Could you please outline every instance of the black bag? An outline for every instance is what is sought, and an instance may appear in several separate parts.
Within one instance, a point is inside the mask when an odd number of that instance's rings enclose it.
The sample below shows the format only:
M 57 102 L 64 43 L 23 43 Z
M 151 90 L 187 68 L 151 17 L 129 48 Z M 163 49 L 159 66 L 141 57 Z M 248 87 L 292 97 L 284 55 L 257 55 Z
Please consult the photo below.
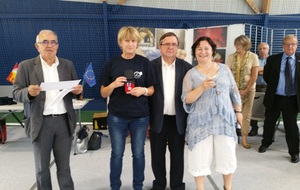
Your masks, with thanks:
M 86 138 L 88 135 L 88 131 L 87 133 L 88 129 L 88 128 L 85 124 L 84 126 L 80 128 L 77 132 L 77 135 L 78 139 L 82 140 Z
M 13 98 L 5 97 L 0 97 L 0 105 L 11 105 L 16 104 L 18 103 L 14 101 Z
M 88 142 L 88 150 L 97 150 L 101 148 L 102 141 L 102 137 L 108 137 L 108 136 L 103 134 L 102 132 L 94 131 L 93 132 Z
M 78 153 L 82 154 L 86 152 L 87 152 L 88 148 L 88 134 L 89 128 L 85 125 L 79 129 L 76 134 L 77 138 L 75 139 L 76 141 L 75 147 L 76 146 L 74 150 L 75 151 L 74 154 L 75 155 Z

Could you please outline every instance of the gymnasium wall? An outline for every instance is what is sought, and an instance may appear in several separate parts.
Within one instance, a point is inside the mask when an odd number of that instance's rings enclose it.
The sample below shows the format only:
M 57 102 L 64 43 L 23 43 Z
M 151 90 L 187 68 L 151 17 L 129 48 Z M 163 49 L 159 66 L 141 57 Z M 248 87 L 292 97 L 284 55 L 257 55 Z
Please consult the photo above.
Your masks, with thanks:
M 185 11 L 165 9 L 145 8 L 129 6 L 115 5 L 111 5 L 104 2 L 100 4 L 93 3 L 71 2 L 51 0 L 1 0 L 0 13 L 0 85 L 10 85 L 6 78 L 16 62 L 17 62 L 37 56 L 38 54 L 34 46 L 36 36 L 41 29 L 49 29 L 53 30 L 58 34 L 59 44 L 58 56 L 72 60 L 74 63 L 79 77 L 81 78 L 88 63 L 92 62 L 97 81 L 97 85 L 91 88 L 87 85 L 84 86 L 84 97 L 98 99 L 102 99 L 99 93 L 100 85 L 99 80 L 102 69 L 107 60 L 121 53 L 117 43 L 117 32 L 123 26 L 129 26 L 156 28 L 165 28 L 184 29 L 247 23 L 247 24 L 273 28 L 300 28 L 299 15 L 294 15 L 272 16 L 266 14 L 250 15 L 210 12 Z

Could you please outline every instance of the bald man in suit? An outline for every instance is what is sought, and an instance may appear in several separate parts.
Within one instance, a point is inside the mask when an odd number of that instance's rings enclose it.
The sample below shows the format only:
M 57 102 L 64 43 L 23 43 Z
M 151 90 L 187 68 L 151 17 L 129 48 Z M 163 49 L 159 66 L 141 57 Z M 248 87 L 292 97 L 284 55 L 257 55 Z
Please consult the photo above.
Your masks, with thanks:
M 40 55 L 36 57 L 20 63 L 14 85 L 13 97 L 18 101 L 24 103 L 24 120 L 26 132 L 31 139 L 33 146 L 36 172 L 37 186 L 38 190 L 52 190 L 50 168 L 51 152 L 53 151 L 54 158 L 57 166 L 57 178 L 60 189 L 69 190 L 73 190 L 74 186 L 71 174 L 69 162 L 74 130 L 76 126 L 76 114 L 71 100 L 82 93 L 82 86 L 78 85 L 59 102 L 53 106 L 49 106 L 51 102 L 60 91 L 60 90 L 41 91 L 40 84 L 43 82 L 55 82 L 73 80 L 77 80 L 77 75 L 73 63 L 69 60 L 58 58 L 56 55 L 59 45 L 56 33 L 50 30 L 42 30 L 37 36 L 35 46 Z

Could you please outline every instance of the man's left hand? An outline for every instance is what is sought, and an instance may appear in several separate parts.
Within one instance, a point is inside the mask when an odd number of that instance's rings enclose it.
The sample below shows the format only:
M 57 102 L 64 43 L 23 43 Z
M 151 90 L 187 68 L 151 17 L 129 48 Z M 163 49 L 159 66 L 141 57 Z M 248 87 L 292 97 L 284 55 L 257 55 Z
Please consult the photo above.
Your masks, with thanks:
M 82 85 L 78 84 L 80 85 L 78 85 L 74 87 L 73 88 L 72 93 L 76 94 L 77 95 L 82 93 L 83 89 Z

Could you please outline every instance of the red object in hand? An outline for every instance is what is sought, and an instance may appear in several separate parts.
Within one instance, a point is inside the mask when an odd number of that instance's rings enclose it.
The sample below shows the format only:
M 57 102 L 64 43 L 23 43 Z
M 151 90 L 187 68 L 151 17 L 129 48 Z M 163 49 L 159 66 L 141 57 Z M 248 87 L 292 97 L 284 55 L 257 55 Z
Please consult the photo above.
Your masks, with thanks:
M 125 92 L 130 92 L 135 86 L 136 85 L 132 82 L 128 82 L 130 81 L 126 82 L 124 86 L 125 86 Z

